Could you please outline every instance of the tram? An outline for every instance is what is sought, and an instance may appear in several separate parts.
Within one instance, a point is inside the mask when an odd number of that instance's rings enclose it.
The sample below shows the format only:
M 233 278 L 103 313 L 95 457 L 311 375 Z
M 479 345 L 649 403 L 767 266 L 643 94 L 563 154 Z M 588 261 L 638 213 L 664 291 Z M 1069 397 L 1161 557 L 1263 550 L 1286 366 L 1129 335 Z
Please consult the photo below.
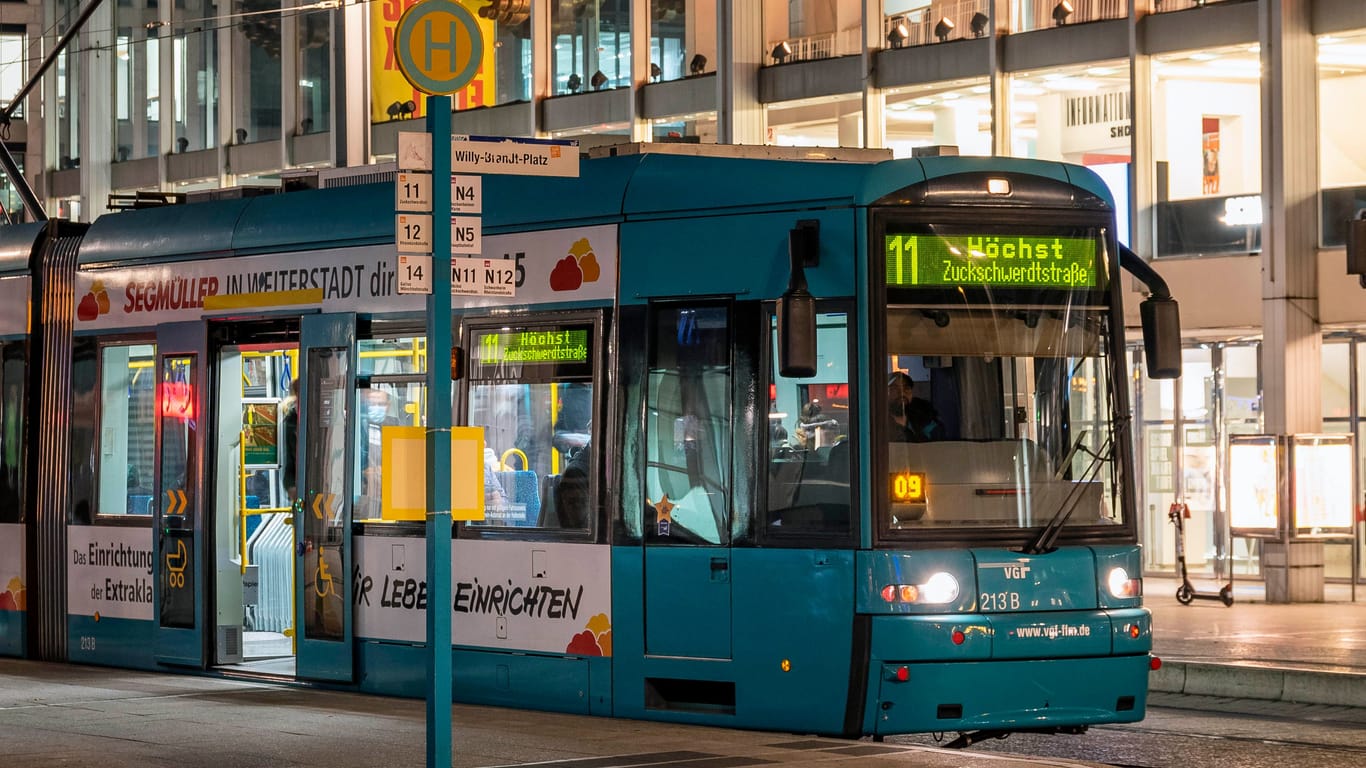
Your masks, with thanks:
M 1151 647 L 1150 614 L 1143 608 L 1122 310 L 1127 270 L 1150 287 L 1142 312 L 1150 375 L 1174 378 L 1180 368 L 1175 306 L 1160 279 L 1116 242 L 1113 204 L 1101 180 L 1084 168 L 1052 162 L 961 157 L 825 160 L 747 156 L 735 146 L 681 154 L 641 145 L 583 161 L 580 178 L 485 177 L 482 254 L 514 275 L 512 296 L 456 294 L 452 323 L 464 359 L 454 391 L 456 422 L 485 430 L 485 520 L 457 523 L 452 547 L 454 688 L 457 701 L 599 715 L 850 736 L 927 732 L 1071 731 L 1144 717 Z M 26 494 L 31 531 L 16 555 L 11 521 L 0 517 L 3 565 L 29 554 L 27 638 L 0 651 L 115 667 L 273 676 L 417 697 L 426 689 L 424 524 L 387 499 L 410 478 L 394 475 L 389 430 L 423 425 L 428 356 L 423 297 L 397 293 L 393 181 L 135 210 L 101 217 L 84 234 L 72 269 L 45 273 L 44 284 L 65 284 L 70 306 L 45 309 L 44 335 L 65 336 L 67 353 L 29 394 L 66 410 L 63 449 L 28 458 L 37 475 L 63 478 L 61 494 Z

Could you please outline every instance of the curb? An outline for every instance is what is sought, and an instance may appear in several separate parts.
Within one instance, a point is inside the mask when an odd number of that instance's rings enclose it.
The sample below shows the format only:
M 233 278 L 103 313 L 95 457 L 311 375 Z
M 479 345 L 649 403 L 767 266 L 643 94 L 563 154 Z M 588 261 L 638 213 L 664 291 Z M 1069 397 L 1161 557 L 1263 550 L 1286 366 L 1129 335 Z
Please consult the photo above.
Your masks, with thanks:
M 1164 659 L 1162 668 L 1150 674 L 1149 690 L 1154 692 L 1352 707 L 1366 707 L 1366 674 L 1318 671 L 1244 665 L 1173 661 Z

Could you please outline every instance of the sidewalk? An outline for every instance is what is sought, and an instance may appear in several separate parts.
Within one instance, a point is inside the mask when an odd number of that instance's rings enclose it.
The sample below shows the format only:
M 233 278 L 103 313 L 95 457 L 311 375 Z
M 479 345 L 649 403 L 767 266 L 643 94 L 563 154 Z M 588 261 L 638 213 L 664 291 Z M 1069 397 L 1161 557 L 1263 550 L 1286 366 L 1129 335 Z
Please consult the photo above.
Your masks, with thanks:
M 1154 614 L 1154 652 L 1164 663 L 1150 678 L 1150 691 L 1164 693 L 1366 708 L 1366 587 L 1357 586 L 1357 602 L 1351 602 L 1350 584 L 1326 584 L 1324 604 L 1267 604 L 1261 582 L 1235 582 L 1235 605 L 1227 607 L 1218 601 L 1197 600 L 1189 606 L 1182 606 L 1174 599 L 1179 580 L 1150 575 L 1144 577 L 1145 604 Z M 1197 593 L 1217 593 L 1216 583 L 1196 580 Z

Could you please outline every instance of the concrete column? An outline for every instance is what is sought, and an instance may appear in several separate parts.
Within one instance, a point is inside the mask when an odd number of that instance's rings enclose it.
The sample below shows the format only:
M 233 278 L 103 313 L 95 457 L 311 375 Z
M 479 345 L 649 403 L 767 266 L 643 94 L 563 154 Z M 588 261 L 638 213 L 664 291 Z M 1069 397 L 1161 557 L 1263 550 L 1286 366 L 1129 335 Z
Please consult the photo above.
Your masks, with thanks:
M 1311 30 L 1311 0 L 1260 0 L 1259 12 L 1262 76 L 1261 143 L 1262 151 L 1263 399 L 1264 429 L 1269 434 L 1286 435 L 1321 430 L 1321 352 L 1316 267 L 1318 164 L 1318 121 L 1316 43 Z M 1264 547 L 1268 602 L 1322 601 L 1323 592 L 1323 544 L 1319 542 L 1294 542 Z
M 532 83 L 531 93 L 533 105 L 537 107 L 531 111 L 533 122 L 530 135 L 534 137 L 545 138 L 550 134 L 542 128 L 540 104 L 546 99 L 553 95 L 553 44 L 551 32 L 551 4 L 547 2 L 532 3 L 530 20 Z
M 862 12 L 861 92 L 862 110 L 862 125 L 861 146 L 865 148 L 881 148 L 885 146 L 885 96 L 876 81 L 875 54 L 885 46 L 882 0 L 864 0 Z M 845 142 L 841 136 L 841 146 Z
M 652 17 L 649 0 L 634 0 L 631 6 L 631 42 L 630 69 L 631 94 L 630 103 L 630 126 L 631 142 L 648 142 L 652 140 L 651 122 L 641 114 L 642 95 L 641 88 L 650 82 L 650 54 L 652 26 Z
M 763 2 L 732 2 L 728 0 L 717 0 L 717 142 L 721 144 L 742 144 L 761 145 L 766 143 L 766 111 L 758 97 L 758 74 L 763 61 Z
M 1010 79 L 1003 69 L 1003 48 L 1006 37 L 1010 32 L 1010 14 L 1011 0 L 992 0 L 987 12 L 989 16 L 987 35 L 992 39 L 988 54 L 991 109 L 991 151 L 994 156 L 1008 157 L 1013 155 L 1011 121 L 1011 98 Z
M 1141 256 L 1151 259 L 1155 251 L 1155 207 L 1156 201 L 1155 157 L 1153 147 L 1153 101 L 1151 69 L 1151 58 L 1143 53 L 1138 43 L 1138 28 L 1140 17 L 1148 15 L 1144 4 L 1130 0 L 1131 9 L 1129 26 L 1131 131 L 1130 156 L 1129 211 L 1117 212 L 1118 216 L 1128 214 L 1131 222 L 1129 247 Z M 1140 285 L 1137 281 L 1133 281 L 1137 293 Z
M 112 84 L 114 55 L 110 33 L 113 28 L 113 4 L 102 4 L 91 16 L 80 33 L 80 52 L 78 65 L 81 69 L 79 93 L 68 93 L 68 99 L 78 105 L 80 118 L 78 126 L 82 208 L 81 219 L 89 223 L 107 211 L 113 153 L 114 130 L 111 124 L 113 112 Z M 101 121 L 91 120 L 92 115 L 105 116 Z
M 863 128 L 865 121 L 861 113 L 850 113 L 837 116 L 837 139 L 839 147 L 859 147 L 863 137 Z

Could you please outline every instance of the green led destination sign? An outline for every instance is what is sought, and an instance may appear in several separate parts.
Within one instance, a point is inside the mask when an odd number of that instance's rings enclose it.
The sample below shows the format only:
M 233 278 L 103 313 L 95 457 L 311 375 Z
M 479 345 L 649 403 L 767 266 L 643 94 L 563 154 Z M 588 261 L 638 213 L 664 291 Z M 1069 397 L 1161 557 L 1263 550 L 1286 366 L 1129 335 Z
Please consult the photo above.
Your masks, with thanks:
M 892 287 L 982 287 L 1078 289 L 1095 288 L 1104 283 L 1098 278 L 1097 241 L 1093 238 L 1053 236 L 897 234 L 886 236 L 886 264 L 887 284 Z
M 588 330 L 556 329 L 536 329 L 505 332 L 490 332 L 477 334 L 475 352 L 478 363 L 483 365 L 514 364 L 581 363 L 588 361 Z

